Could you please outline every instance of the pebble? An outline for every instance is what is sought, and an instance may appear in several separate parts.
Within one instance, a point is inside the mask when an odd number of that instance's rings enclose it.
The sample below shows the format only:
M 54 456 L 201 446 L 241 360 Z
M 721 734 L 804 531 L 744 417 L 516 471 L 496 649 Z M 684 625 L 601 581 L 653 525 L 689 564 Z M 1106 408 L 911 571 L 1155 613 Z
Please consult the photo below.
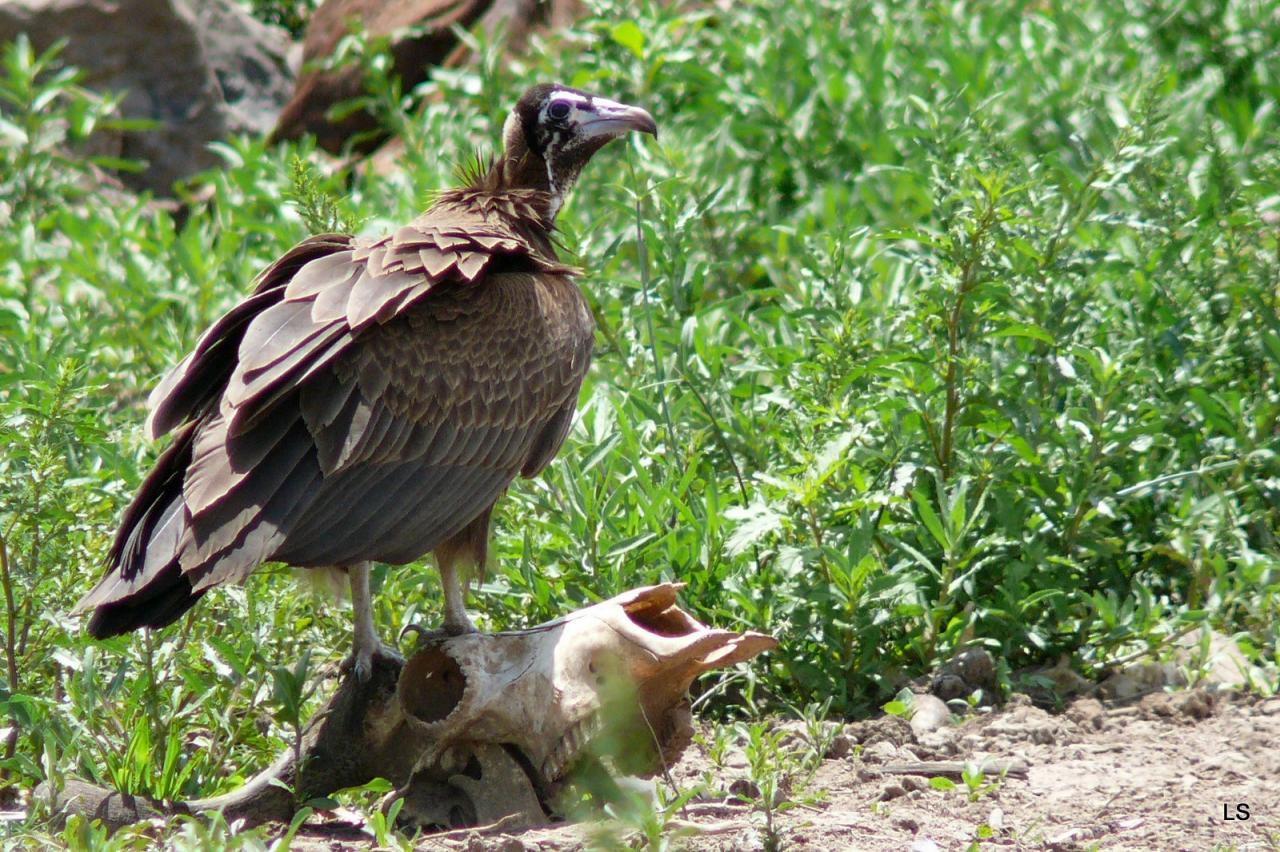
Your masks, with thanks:
M 919 825 L 918 821 L 910 817 L 902 816 L 894 819 L 893 823 L 896 827 L 913 834 L 919 831 Z
M 844 734 L 838 734 L 831 741 L 824 756 L 825 759 L 842 759 L 847 757 L 852 753 L 853 747 L 853 742 L 851 738 Z
M 886 741 L 879 741 L 866 746 L 862 752 L 862 758 L 864 762 L 873 763 L 883 763 L 898 758 L 898 747 Z
M 903 784 L 895 781 L 886 785 L 879 795 L 878 800 L 883 802 L 892 800 L 906 795 L 908 791 Z

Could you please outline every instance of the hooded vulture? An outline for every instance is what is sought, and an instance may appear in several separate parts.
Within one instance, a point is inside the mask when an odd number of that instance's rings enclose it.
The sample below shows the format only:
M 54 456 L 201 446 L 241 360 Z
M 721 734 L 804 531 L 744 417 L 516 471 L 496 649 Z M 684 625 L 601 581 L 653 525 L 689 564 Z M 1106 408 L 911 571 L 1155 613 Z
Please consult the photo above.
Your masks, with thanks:
M 471 632 L 458 570 L 485 562 L 491 510 L 515 476 L 533 477 L 552 460 L 566 437 L 592 349 L 593 318 L 569 268 L 559 262 L 551 240 L 556 215 L 584 165 L 605 143 L 632 130 L 657 135 L 648 112 L 567 87 L 541 84 L 524 93 L 504 125 L 502 154 L 467 186 L 445 192 L 415 221 L 376 240 L 332 233 L 308 238 L 262 272 L 252 293 L 213 324 L 149 397 L 148 434 L 174 436 L 124 513 L 102 581 L 77 604 L 76 611 L 93 610 L 87 630 L 97 639 L 174 622 L 214 586 L 241 581 L 266 560 L 347 572 L 356 622 L 350 666 L 367 679 L 374 655 L 397 655 L 381 643 L 374 628 L 369 589 L 370 561 L 403 565 L 433 551 L 443 583 L 446 632 Z

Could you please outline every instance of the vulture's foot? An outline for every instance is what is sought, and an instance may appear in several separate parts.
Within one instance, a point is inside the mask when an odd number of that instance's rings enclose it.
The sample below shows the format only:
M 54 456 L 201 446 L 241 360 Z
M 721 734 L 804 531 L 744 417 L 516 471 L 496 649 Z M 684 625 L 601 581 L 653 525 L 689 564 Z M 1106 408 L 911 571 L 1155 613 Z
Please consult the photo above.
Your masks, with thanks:
M 405 658 L 394 648 L 379 641 L 356 647 L 343 661 L 340 666 L 340 671 L 344 673 L 353 672 L 361 683 L 366 683 L 370 680 L 376 664 L 374 660 L 382 660 L 401 668 L 405 662 Z
M 447 613 L 442 628 L 445 634 L 449 636 L 458 636 L 473 633 L 477 633 L 478 629 L 464 611 L 461 611 L 457 614 Z
M 398 638 L 402 643 L 405 636 L 409 634 L 415 635 L 419 646 L 426 642 L 441 641 L 456 636 L 479 632 L 478 628 L 469 619 L 462 623 L 453 623 L 446 621 L 441 627 L 429 628 L 419 624 L 407 624 L 401 631 Z

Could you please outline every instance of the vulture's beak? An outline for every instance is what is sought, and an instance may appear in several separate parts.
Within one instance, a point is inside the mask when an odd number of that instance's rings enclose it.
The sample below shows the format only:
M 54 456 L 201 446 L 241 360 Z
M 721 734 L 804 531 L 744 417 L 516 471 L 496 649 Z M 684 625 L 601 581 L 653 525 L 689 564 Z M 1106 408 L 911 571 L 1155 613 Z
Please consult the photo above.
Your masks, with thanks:
M 595 111 L 595 116 L 583 122 L 581 126 L 581 132 L 585 138 L 616 137 L 630 131 L 636 131 L 650 134 L 656 138 L 657 134 L 657 126 L 651 115 L 644 109 L 619 103 L 601 98 L 593 98 L 591 104 Z

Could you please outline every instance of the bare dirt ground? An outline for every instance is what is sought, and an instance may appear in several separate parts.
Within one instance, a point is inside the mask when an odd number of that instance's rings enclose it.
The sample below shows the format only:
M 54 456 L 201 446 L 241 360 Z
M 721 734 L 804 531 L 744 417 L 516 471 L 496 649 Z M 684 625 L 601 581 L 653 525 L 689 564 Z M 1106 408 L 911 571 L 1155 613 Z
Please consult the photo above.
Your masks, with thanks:
M 1017 695 L 1003 707 L 917 736 L 906 721 L 892 716 L 845 725 L 805 787 L 793 784 L 788 796 L 798 804 L 776 816 L 775 836 L 781 849 L 942 850 L 975 848 L 1153 850 L 1280 849 L 1280 697 L 1265 699 L 1199 690 L 1155 694 L 1107 707 L 1094 698 L 1079 698 L 1055 715 Z M 667 825 L 671 847 L 699 851 L 763 849 L 770 839 L 758 798 L 754 804 L 731 794 L 697 797 Z M 419 848 L 504 852 L 594 849 L 587 826 L 560 824 L 513 833 L 467 829 L 422 839 Z M 671 771 L 672 780 L 684 789 L 709 781 L 709 788 L 753 795 L 743 753 L 731 749 L 713 763 L 704 744 L 695 742 Z M 973 796 L 958 777 L 954 790 L 936 790 L 928 781 L 940 762 L 1004 761 L 1009 773 L 985 772 L 984 790 Z M 308 850 L 368 848 L 369 842 L 356 826 L 333 820 L 307 825 L 294 846 Z M 783 723 L 795 743 L 806 736 L 794 723 Z M 613 837 L 624 842 L 630 829 L 618 827 Z M 630 845 L 645 848 L 637 835 Z

